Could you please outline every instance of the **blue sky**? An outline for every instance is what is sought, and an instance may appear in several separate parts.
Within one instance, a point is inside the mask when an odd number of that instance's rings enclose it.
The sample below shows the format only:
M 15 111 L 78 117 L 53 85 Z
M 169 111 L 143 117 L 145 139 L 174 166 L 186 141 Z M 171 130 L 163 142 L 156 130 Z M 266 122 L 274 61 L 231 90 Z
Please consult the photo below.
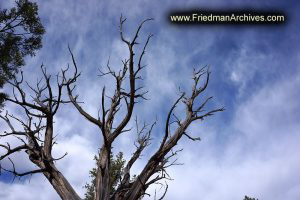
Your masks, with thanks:
M 84 1 L 54 0 L 51 1 L 37 1 L 39 8 L 39 14 L 46 30 L 43 40 L 43 47 L 34 58 L 26 58 L 27 65 L 23 68 L 25 79 L 31 82 L 42 75 L 39 67 L 43 62 L 49 72 L 55 74 L 72 61 L 67 48 L 69 44 L 76 58 L 79 68 L 82 74 L 78 81 L 77 92 L 85 103 L 83 107 L 96 117 L 100 103 L 101 90 L 105 83 L 108 91 L 113 89 L 113 85 L 109 79 L 97 77 L 99 67 L 104 66 L 110 56 L 112 66 L 116 68 L 121 65 L 121 60 L 128 55 L 126 47 L 120 40 L 118 28 L 121 12 L 127 19 L 125 26 L 126 37 L 130 38 L 142 20 L 153 16 L 155 20 L 146 24 L 142 31 L 140 41 L 144 42 L 148 33 L 153 33 L 154 37 L 150 43 L 144 62 L 148 67 L 143 71 L 144 85 L 149 91 L 148 100 L 138 104 L 134 113 L 142 121 L 153 122 L 157 117 L 158 123 L 153 133 L 152 146 L 146 150 L 143 157 L 134 167 L 134 171 L 138 173 L 143 167 L 148 157 L 159 144 L 163 132 L 164 122 L 168 111 L 178 95 L 177 89 L 179 86 L 188 93 L 192 87 L 191 76 L 193 68 L 209 65 L 212 72 L 211 80 L 205 96 L 214 95 L 214 100 L 209 107 L 225 106 L 226 111 L 201 122 L 195 123 L 189 128 L 189 132 L 202 138 L 201 142 L 192 142 L 183 137 L 177 148 L 184 148 L 177 158 L 185 165 L 170 167 L 170 174 L 174 180 L 169 182 L 169 191 L 165 199 L 176 200 L 218 200 L 239 200 L 248 195 L 264 200 L 300 200 L 299 146 L 300 76 L 299 66 L 300 58 L 299 1 L 244 1 L 240 0 L 232 1 L 166 1 L 162 3 L 158 1 L 106 1 L 88 0 Z M 83 185 L 89 181 L 88 172 L 94 165 L 93 157 L 102 142 L 97 128 L 85 121 L 72 106 L 67 105 L 60 110 L 55 119 L 55 130 L 59 133 L 58 144 L 54 150 L 56 155 L 61 156 L 67 151 L 69 155 L 58 163 L 58 167 L 82 197 L 84 193 Z M 257 9 L 282 10 L 287 16 L 288 20 L 286 24 L 279 26 L 200 26 L 176 26 L 169 23 L 167 14 L 174 9 L 180 10 L 197 8 L 208 9 Z M 8 175 L 0 176 L 0 199 L 40 199 L 51 200 L 59 198 L 46 179 L 39 175 L 34 175 L 30 180 L 10 182 Z M 115 152 L 123 151 L 127 160 L 134 150 L 135 133 L 128 133 L 119 138 L 114 145 Z M 23 153 L 14 157 L 20 169 L 28 169 L 32 167 Z M 9 7 L 14 1 L 1 1 L 0 6 Z M 7 109 L 13 112 L 19 112 L 15 106 L 8 104 Z M 158 193 L 163 191 L 158 188 L 150 188 L 150 193 L 157 189 Z M 2 121 L 0 131 L 6 129 Z M 179 115 L 183 112 L 180 108 L 176 111 Z

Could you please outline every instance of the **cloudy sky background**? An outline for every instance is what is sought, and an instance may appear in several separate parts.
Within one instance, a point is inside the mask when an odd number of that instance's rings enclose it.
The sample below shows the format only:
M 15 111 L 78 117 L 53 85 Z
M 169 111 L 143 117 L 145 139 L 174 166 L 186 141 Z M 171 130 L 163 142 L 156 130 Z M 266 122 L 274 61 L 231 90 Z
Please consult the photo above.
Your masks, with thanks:
M 192 142 L 186 138 L 182 139 L 176 149 L 184 148 L 177 158 L 185 165 L 172 167 L 169 171 L 174 181 L 168 182 L 170 188 L 165 199 L 174 200 L 220 200 L 242 200 L 245 194 L 264 200 L 300 200 L 300 159 L 299 155 L 300 103 L 300 73 L 299 69 L 300 55 L 299 3 L 295 0 L 290 2 L 249 0 L 245 1 L 184 1 L 180 2 L 166 1 L 162 4 L 158 1 L 105 1 L 53 0 L 51 1 L 37 1 L 39 8 L 39 15 L 46 29 L 43 41 L 43 47 L 34 58 L 27 58 L 23 73 L 26 80 L 33 82 L 42 75 L 39 67 L 43 62 L 49 72 L 55 74 L 72 61 L 67 48 L 69 44 L 76 58 L 77 63 L 82 74 L 77 83 L 79 98 L 85 102 L 83 107 L 90 113 L 96 116 L 99 107 L 102 87 L 106 84 L 107 90 L 114 88 L 109 79 L 97 77 L 99 67 L 104 66 L 110 56 L 111 63 L 116 69 L 128 54 L 126 46 L 120 41 L 118 27 L 121 13 L 128 18 L 124 26 L 126 38 L 131 38 L 139 23 L 144 19 L 151 17 L 156 19 L 146 24 L 141 33 L 140 42 L 145 42 L 147 34 L 153 33 L 144 62 L 148 66 L 143 72 L 144 84 L 149 92 L 147 96 L 150 100 L 142 102 L 135 107 L 135 113 L 141 121 L 153 122 L 157 117 L 158 123 L 153 133 L 152 145 L 134 167 L 136 174 L 142 169 L 148 157 L 160 143 L 167 113 L 178 94 L 178 86 L 189 93 L 191 86 L 191 76 L 193 69 L 206 65 L 211 65 L 212 76 L 205 96 L 213 95 L 214 99 L 209 108 L 224 106 L 227 110 L 202 122 L 194 123 L 188 130 L 194 136 L 201 136 L 201 142 Z M 85 183 L 90 180 L 88 172 L 94 165 L 93 158 L 102 142 L 99 130 L 88 122 L 70 105 L 65 105 L 56 115 L 55 122 L 58 144 L 54 150 L 55 155 L 60 156 L 68 151 L 68 156 L 57 163 L 58 167 L 66 176 L 78 193 L 83 197 Z M 168 13 L 174 9 L 190 9 L 188 8 L 227 9 L 242 9 L 247 8 L 258 9 L 281 10 L 288 16 L 288 22 L 283 26 L 176 26 L 168 22 Z M 35 175 L 28 179 L 15 180 L 12 184 L 10 175 L 4 173 L 0 178 L 0 199 L 14 200 L 19 199 L 27 200 L 36 199 L 47 200 L 60 199 L 55 191 L 42 175 Z M 123 151 L 127 160 L 135 149 L 133 143 L 136 136 L 133 132 L 122 135 L 114 144 L 114 152 Z M 18 169 L 25 170 L 33 167 L 24 154 L 13 156 Z M 20 109 L 8 103 L 7 109 L 19 115 Z M 0 1 L 1 8 L 13 5 L 13 1 Z M 1 132 L 7 127 L 1 121 Z M 156 187 L 159 194 L 164 191 Z M 8 162 L 4 160 L 3 165 L 8 166 Z M 183 111 L 179 109 L 178 114 Z

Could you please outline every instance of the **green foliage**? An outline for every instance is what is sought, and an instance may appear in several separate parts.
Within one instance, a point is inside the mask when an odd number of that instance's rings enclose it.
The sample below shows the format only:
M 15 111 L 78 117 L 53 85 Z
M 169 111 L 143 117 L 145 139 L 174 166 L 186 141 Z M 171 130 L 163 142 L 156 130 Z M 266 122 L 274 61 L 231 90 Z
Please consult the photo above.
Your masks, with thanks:
M 84 187 L 86 189 L 85 198 L 83 199 L 88 200 L 94 200 L 94 194 L 96 183 L 96 168 L 94 168 L 89 172 L 90 174 L 90 178 L 91 176 L 92 180 L 90 184 L 87 183 Z M 98 161 L 97 157 L 95 155 L 94 160 Z
M 113 154 L 111 152 L 110 161 L 110 192 L 111 194 L 114 192 L 120 181 L 121 175 L 122 177 L 122 172 L 126 161 L 124 160 L 122 151 L 121 153 L 120 151 L 114 158 Z M 96 168 L 93 168 L 90 172 L 90 176 L 92 179 L 91 183 L 89 185 L 88 183 L 84 186 L 86 190 L 85 197 L 84 199 L 87 200 L 93 200 L 94 198 L 94 194 L 96 182 Z M 98 159 L 96 155 L 94 159 L 96 160 L 97 163 Z
M 253 198 L 246 196 L 245 195 L 244 200 L 259 200 L 254 198 Z
M 21 66 L 25 65 L 24 57 L 28 55 L 33 56 L 35 55 L 35 51 L 42 47 L 42 36 L 45 31 L 43 25 L 42 25 L 38 16 L 38 7 L 36 3 L 29 2 L 28 0 L 17 0 L 16 3 L 16 7 L 14 7 L 9 10 L 5 9 L 0 9 L 0 88 L 2 88 L 5 83 L 5 80 L 13 78 L 18 71 Z M 3 102 L 3 93 L 0 93 L 0 102 Z
M 123 153 L 121 152 L 119 152 L 116 156 L 115 160 L 113 157 L 113 154 L 111 154 L 110 161 L 110 166 L 111 164 L 110 171 L 110 178 L 111 182 L 110 189 L 111 193 L 113 193 L 118 185 L 122 176 L 122 172 L 126 161 L 123 158 Z
M 3 108 L 4 102 L 5 97 L 7 97 L 7 94 L 3 93 L 0 92 L 0 113 L 2 108 Z

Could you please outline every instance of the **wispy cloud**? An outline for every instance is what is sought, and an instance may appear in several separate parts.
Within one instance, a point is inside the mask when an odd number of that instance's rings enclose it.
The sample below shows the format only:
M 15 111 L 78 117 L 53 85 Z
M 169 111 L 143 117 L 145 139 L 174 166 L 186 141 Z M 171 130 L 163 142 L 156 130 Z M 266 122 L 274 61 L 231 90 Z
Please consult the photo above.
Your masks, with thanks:
M 138 41 L 143 42 L 148 33 L 155 33 L 146 53 L 144 62 L 147 66 L 142 74 L 144 79 L 141 83 L 149 93 L 147 97 L 151 99 L 137 104 L 135 112 L 141 122 L 146 121 L 150 123 L 157 119 L 158 123 L 153 133 L 152 147 L 147 150 L 141 160 L 134 167 L 134 174 L 142 169 L 150 154 L 159 145 L 167 112 L 177 96 L 178 87 L 188 92 L 191 86 L 191 71 L 201 65 L 212 64 L 212 78 L 206 95 L 215 95 L 215 105 L 224 105 L 227 110 L 216 117 L 211 118 L 203 123 L 197 123 L 190 127 L 191 134 L 202 137 L 202 142 L 192 142 L 185 138 L 178 144 L 178 148 L 185 148 L 178 156 L 183 165 L 170 168 L 170 176 L 176 180 L 168 182 L 170 187 L 166 199 L 239 200 L 248 195 L 267 200 L 298 200 L 300 196 L 299 168 L 300 160 L 297 156 L 299 136 L 299 96 L 300 74 L 298 69 L 299 57 L 299 29 L 291 18 L 289 25 L 281 28 L 249 27 L 174 27 L 168 23 L 167 12 L 174 8 L 202 7 L 211 8 L 225 8 L 230 6 L 220 1 L 210 3 L 192 0 L 185 4 L 168 0 L 163 4 L 146 1 L 106 2 L 91 0 L 84 3 L 80 1 L 38 1 L 40 14 L 47 31 L 43 41 L 44 47 L 38 52 L 36 57 L 26 59 L 27 65 L 23 68 L 25 79 L 32 83 L 41 75 L 39 67 L 43 62 L 50 73 L 56 74 L 61 68 L 72 62 L 67 47 L 71 47 L 82 75 L 78 80 L 77 92 L 80 100 L 86 102 L 81 106 L 96 117 L 100 108 L 101 90 L 105 84 L 107 91 L 112 91 L 115 87 L 109 78 L 97 77 L 99 67 L 105 66 L 109 57 L 112 67 L 117 68 L 128 54 L 127 47 L 119 40 L 118 23 L 121 12 L 128 18 L 125 25 L 126 37 L 130 37 L 140 21 L 149 17 L 155 17 L 154 21 L 146 24 Z M 55 156 L 59 157 L 68 152 L 67 156 L 62 160 L 57 162 L 58 166 L 82 197 L 84 193 L 83 185 L 89 181 L 88 172 L 94 165 L 93 157 L 97 152 L 102 142 L 100 130 L 88 122 L 70 105 L 64 105 L 55 118 L 55 129 L 58 144 L 54 148 Z M 33 175 L 31 180 L 9 183 L 6 178 L 0 177 L 0 198 L 9 200 L 20 199 L 60 199 L 44 177 L 40 175 Z M 114 146 L 114 152 L 123 151 L 127 160 L 134 150 L 133 140 L 137 137 L 134 132 L 121 135 Z M 14 158 L 18 167 L 23 170 L 35 167 L 27 161 L 26 155 L 20 155 Z M 251 2 L 231 1 L 234 6 L 263 5 L 260 1 Z M 7 107 L 10 111 L 20 113 L 20 109 L 8 103 Z M 163 191 L 158 188 L 151 188 L 151 191 L 157 190 L 160 195 Z M 5 160 L 4 165 L 9 167 L 9 162 Z M 0 131 L 6 128 L 1 123 Z M 297 9 L 291 8 L 293 14 Z M 134 127 L 134 122 L 128 125 Z

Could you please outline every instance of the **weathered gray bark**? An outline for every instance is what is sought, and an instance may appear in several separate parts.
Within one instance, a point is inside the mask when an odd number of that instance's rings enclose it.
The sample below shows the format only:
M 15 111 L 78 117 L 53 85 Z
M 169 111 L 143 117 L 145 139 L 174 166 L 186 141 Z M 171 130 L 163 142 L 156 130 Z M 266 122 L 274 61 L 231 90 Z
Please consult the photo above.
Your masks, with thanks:
M 109 167 L 110 153 L 111 149 L 104 146 L 101 150 L 100 152 L 99 159 L 97 165 L 96 187 L 95 190 L 95 200 L 101 199 L 102 200 L 108 200 L 110 196 L 110 180 Z
M 43 173 L 47 178 L 50 183 L 56 191 L 61 198 L 61 199 L 66 200 L 81 200 L 81 199 L 64 176 L 57 170 L 55 166 L 51 166 L 51 172 L 45 172 Z

